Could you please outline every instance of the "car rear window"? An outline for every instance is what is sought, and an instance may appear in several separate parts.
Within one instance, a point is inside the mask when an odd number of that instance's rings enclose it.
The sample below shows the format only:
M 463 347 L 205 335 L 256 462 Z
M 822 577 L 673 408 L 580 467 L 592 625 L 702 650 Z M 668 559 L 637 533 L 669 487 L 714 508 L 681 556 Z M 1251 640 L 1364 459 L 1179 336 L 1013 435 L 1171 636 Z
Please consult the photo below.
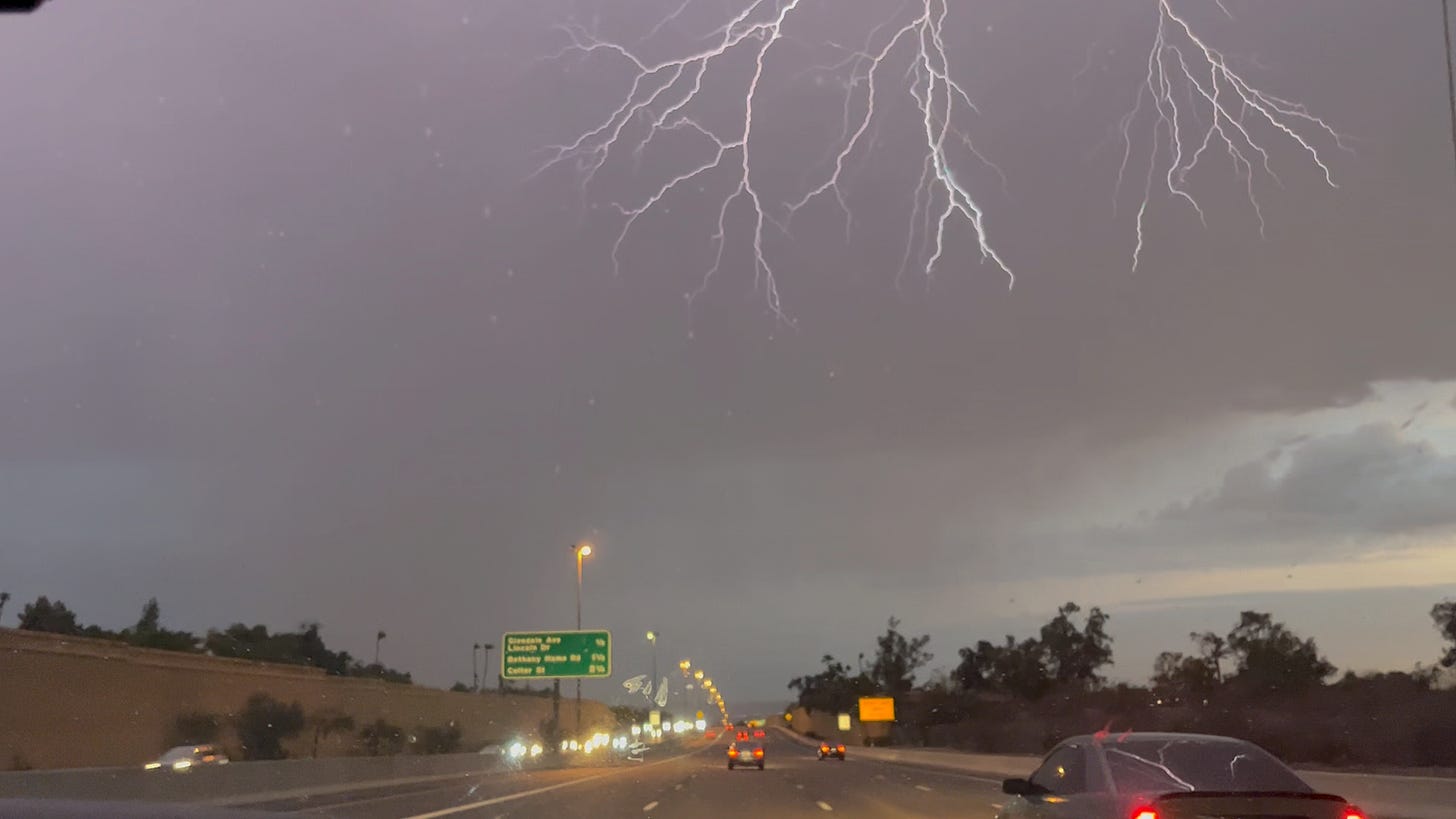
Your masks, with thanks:
M 1268 753 L 1251 744 L 1192 740 L 1131 740 L 1105 746 L 1106 759 L 1115 788 L 1120 792 L 1225 791 L 1267 791 L 1312 792 L 1311 788 L 1289 769 Z

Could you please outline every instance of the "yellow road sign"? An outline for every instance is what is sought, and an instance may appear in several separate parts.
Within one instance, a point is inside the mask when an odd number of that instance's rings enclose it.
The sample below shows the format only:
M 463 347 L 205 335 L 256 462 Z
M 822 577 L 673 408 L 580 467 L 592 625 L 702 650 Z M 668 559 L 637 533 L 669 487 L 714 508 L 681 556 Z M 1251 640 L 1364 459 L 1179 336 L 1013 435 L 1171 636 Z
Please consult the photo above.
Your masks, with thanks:
M 859 701 L 859 718 L 861 722 L 893 722 L 895 718 L 893 697 L 862 697 Z

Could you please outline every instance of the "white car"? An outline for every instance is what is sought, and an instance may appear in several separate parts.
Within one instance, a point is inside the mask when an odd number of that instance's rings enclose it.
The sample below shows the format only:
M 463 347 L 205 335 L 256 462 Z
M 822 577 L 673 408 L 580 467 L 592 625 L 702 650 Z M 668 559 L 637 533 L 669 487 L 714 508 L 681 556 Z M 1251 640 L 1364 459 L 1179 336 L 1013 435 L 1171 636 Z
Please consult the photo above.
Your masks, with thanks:
M 228 764 L 229 759 L 217 746 L 209 744 L 176 746 L 163 753 L 157 760 L 147 763 L 144 767 L 148 770 L 164 769 L 181 772 L 200 766 L 219 765 Z

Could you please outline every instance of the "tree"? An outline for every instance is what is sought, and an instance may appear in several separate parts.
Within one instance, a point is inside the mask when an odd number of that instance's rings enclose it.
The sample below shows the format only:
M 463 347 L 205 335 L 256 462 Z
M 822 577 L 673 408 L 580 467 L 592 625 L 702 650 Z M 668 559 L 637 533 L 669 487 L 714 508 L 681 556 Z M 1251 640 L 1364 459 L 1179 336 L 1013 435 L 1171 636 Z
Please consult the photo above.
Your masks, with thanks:
M 369 756 L 391 755 L 399 754 L 403 749 L 404 743 L 404 737 L 401 729 L 381 719 L 377 719 L 374 723 L 365 725 L 358 733 Z
M 1211 631 L 1201 633 L 1191 632 L 1189 636 L 1197 645 L 1202 659 L 1205 664 L 1213 673 L 1216 682 L 1220 684 L 1224 681 L 1222 666 L 1223 661 L 1229 654 L 1227 639 Z
M 787 687 L 798 692 L 798 704 L 809 712 L 816 710 L 834 712 L 846 711 L 851 708 L 859 696 L 873 693 L 875 686 L 868 675 L 862 673 L 851 677 L 847 666 L 826 653 L 821 659 L 825 669 L 821 672 L 792 679 Z
M 1179 652 L 1163 651 L 1155 660 L 1153 676 L 1151 680 L 1154 695 L 1164 702 L 1201 702 L 1213 690 L 1217 683 L 1213 669 L 1203 657 L 1187 656 Z
M 1239 622 L 1228 635 L 1227 644 L 1231 655 L 1237 662 L 1237 681 L 1260 690 L 1296 692 L 1320 686 L 1336 669 L 1320 655 L 1313 638 L 1302 640 L 1283 624 L 1274 622 L 1270 614 L 1243 610 Z
M 244 708 L 236 718 L 236 729 L 242 748 L 244 758 L 250 760 L 269 760 L 286 758 L 286 753 L 282 747 L 282 741 L 300 733 L 306 725 L 302 707 L 296 702 L 285 704 L 264 693 L 254 693 L 247 701 Z
M 870 670 L 870 677 L 884 693 L 895 694 L 908 692 L 914 688 L 916 671 L 933 659 L 933 654 L 925 650 L 931 637 L 924 635 L 908 639 L 898 631 L 901 622 L 892 616 L 888 621 L 886 632 L 877 639 L 877 652 Z
M 153 596 L 144 606 L 141 616 L 133 628 L 116 636 L 136 646 L 165 650 L 192 652 L 198 651 L 199 638 L 192 633 L 165 629 L 160 626 L 160 611 L 157 599 Z
M 334 709 L 325 709 L 308 716 L 308 723 L 313 731 L 312 757 L 317 758 L 320 741 L 335 733 L 353 730 L 355 725 L 354 719 L 350 716 Z
M 1080 607 L 1071 601 L 1058 609 L 1057 615 L 1040 629 L 1040 643 L 1048 673 L 1056 684 L 1088 689 L 1097 687 L 1104 680 L 1096 671 L 1112 661 L 1111 637 L 1106 633 L 1105 627 L 1109 618 L 1100 608 L 1094 607 L 1089 611 L 1084 626 L 1079 630 L 1070 618 L 1081 611 Z
M 9 601 L 11 597 L 10 592 L 0 592 L 0 616 L 3 616 L 3 610 L 5 606 Z
M 1448 643 L 1438 663 L 1445 668 L 1456 668 L 1456 601 L 1448 600 L 1437 604 L 1431 609 L 1431 616 L 1436 627 Z
M 26 605 L 19 616 L 19 629 L 71 635 L 80 635 L 82 631 L 75 614 L 60 599 L 53 603 L 45 596 L 40 596 L 32 603 Z
M 1007 694 L 1034 701 L 1044 696 L 1051 687 L 1052 681 L 1045 664 L 1045 649 L 1034 637 L 1018 642 L 1013 635 L 1006 635 L 1004 643 L 998 645 L 985 640 L 979 641 L 974 648 L 968 647 L 960 649 L 961 663 L 953 673 L 963 689 L 988 691 Z

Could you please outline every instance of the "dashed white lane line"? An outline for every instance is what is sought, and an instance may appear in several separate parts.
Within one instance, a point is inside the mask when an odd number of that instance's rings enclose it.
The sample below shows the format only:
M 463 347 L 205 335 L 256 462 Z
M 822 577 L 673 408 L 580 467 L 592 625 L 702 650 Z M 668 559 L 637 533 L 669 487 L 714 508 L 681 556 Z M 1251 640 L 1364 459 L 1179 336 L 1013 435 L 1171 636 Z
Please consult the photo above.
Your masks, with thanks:
M 803 791 L 804 787 L 802 784 L 796 784 L 795 788 Z
M 833 810 L 832 806 L 827 803 L 823 801 L 817 801 L 816 804 L 820 809 L 824 811 L 829 812 Z
M 653 801 L 643 806 L 643 812 L 648 812 L 654 809 L 659 805 L 659 801 Z
M 679 783 L 674 785 L 674 790 L 676 791 L 680 791 L 683 787 L 683 783 Z
M 932 791 L 932 788 L 921 784 L 918 784 L 914 786 L 917 790 L 928 792 Z

